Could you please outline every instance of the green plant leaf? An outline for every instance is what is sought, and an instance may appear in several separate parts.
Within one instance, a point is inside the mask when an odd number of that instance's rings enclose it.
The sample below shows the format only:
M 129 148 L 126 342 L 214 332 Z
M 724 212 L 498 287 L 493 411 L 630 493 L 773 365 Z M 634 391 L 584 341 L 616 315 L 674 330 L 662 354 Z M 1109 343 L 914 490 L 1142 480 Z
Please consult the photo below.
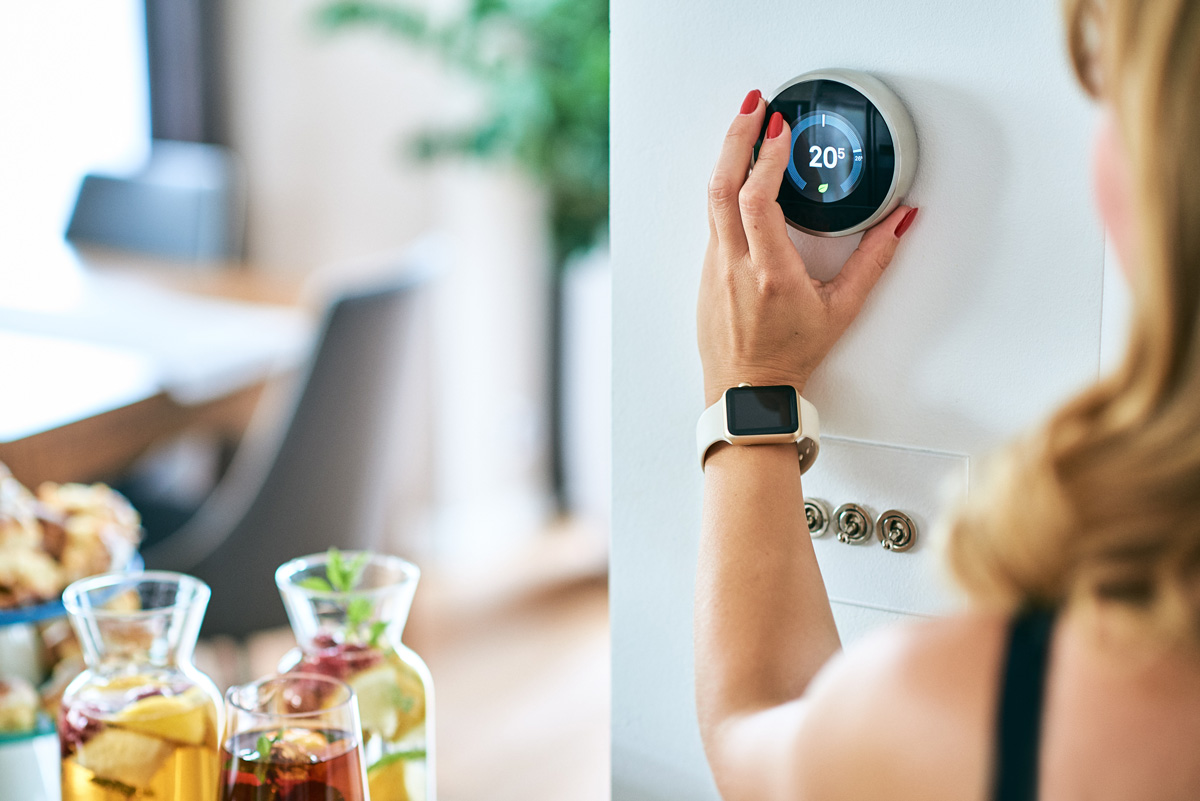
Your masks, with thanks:
M 436 21 L 415 7 L 415 0 L 331 0 L 320 9 L 317 22 L 326 30 L 373 28 L 433 54 L 477 83 L 487 99 L 487 110 L 475 123 L 458 129 L 423 131 L 407 143 L 406 152 L 423 161 L 463 155 L 492 162 L 515 163 L 546 189 L 555 263 L 561 268 L 570 256 L 595 244 L 606 230 L 609 210 L 609 0 L 470 0 L 460 17 Z
M 386 630 L 388 626 L 387 621 L 376 621 L 370 624 L 368 644 L 373 647 L 377 647 L 379 643 L 379 639 Z

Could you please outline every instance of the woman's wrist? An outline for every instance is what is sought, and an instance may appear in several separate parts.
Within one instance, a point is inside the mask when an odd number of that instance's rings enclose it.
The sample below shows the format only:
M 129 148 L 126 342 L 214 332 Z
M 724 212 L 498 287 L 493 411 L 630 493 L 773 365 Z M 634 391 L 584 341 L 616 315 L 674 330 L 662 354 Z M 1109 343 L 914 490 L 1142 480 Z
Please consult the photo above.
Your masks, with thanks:
M 765 468 L 775 469 L 789 465 L 799 471 L 799 462 L 796 445 L 792 443 L 737 445 L 726 442 L 718 442 L 708 451 L 704 466 L 706 474 L 730 468 L 739 469 L 751 464 L 761 465 Z

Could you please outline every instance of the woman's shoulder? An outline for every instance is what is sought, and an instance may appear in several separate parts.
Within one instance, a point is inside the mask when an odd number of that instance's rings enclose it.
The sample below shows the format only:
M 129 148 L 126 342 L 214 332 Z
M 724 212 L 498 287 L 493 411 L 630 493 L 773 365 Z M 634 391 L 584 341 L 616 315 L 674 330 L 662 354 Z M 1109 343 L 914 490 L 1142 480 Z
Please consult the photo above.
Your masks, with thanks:
M 851 644 L 821 670 L 806 694 L 805 720 L 797 747 L 804 752 L 802 784 L 822 798 L 858 798 L 886 793 L 893 798 L 920 797 L 924 799 L 985 797 L 1000 672 L 1009 620 L 1005 615 L 974 612 L 881 628 Z
M 948 659 L 955 662 L 983 658 L 981 650 L 1002 648 L 1011 618 L 1003 614 L 972 611 L 938 618 L 915 618 L 911 621 L 878 628 L 852 643 L 843 652 L 842 657 L 848 667 L 862 667 L 882 659 L 894 660 L 898 664 L 914 667 L 924 666 L 927 661 L 942 663 Z
M 810 695 L 815 704 L 828 696 L 831 700 L 850 691 L 860 697 L 871 694 L 873 703 L 900 707 L 929 693 L 942 698 L 957 697 L 995 688 L 999 679 L 999 665 L 1004 651 L 1010 619 L 1004 615 L 979 612 L 969 612 L 941 618 L 922 619 L 880 628 L 852 643 L 828 664 L 814 680 Z

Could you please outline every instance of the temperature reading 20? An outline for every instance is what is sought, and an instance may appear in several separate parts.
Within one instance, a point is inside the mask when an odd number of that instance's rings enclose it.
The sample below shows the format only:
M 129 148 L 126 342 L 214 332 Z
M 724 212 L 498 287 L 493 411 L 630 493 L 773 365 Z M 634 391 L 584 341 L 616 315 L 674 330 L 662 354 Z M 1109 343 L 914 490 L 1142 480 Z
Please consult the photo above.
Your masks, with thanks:
M 787 174 L 791 184 L 802 198 L 818 203 L 833 203 L 848 197 L 856 188 L 863 173 L 864 145 L 860 131 L 840 114 L 826 110 L 807 112 L 797 120 L 793 133 L 792 157 L 789 161 Z
M 836 148 L 832 147 L 826 147 L 823 149 L 817 145 L 813 145 L 809 147 L 809 151 L 812 157 L 808 165 L 817 168 L 824 166 L 831 169 L 837 166 L 838 162 L 846 157 L 846 149 L 843 147 Z

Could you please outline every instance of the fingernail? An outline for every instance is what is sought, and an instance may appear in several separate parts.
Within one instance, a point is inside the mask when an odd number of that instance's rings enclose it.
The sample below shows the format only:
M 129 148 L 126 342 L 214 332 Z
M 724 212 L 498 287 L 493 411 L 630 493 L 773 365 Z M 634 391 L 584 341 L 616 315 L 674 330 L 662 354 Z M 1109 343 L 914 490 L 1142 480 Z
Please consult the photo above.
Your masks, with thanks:
M 914 207 L 904 216 L 895 229 L 894 235 L 898 240 L 909 229 L 916 217 L 919 209 Z
M 773 139 L 781 134 L 783 126 L 783 119 L 780 112 L 775 112 L 771 117 L 768 125 L 767 134 L 767 139 Z
M 746 115 L 752 113 L 757 109 L 759 101 L 762 95 L 760 91 L 756 89 L 748 93 L 741 106 L 740 115 Z

